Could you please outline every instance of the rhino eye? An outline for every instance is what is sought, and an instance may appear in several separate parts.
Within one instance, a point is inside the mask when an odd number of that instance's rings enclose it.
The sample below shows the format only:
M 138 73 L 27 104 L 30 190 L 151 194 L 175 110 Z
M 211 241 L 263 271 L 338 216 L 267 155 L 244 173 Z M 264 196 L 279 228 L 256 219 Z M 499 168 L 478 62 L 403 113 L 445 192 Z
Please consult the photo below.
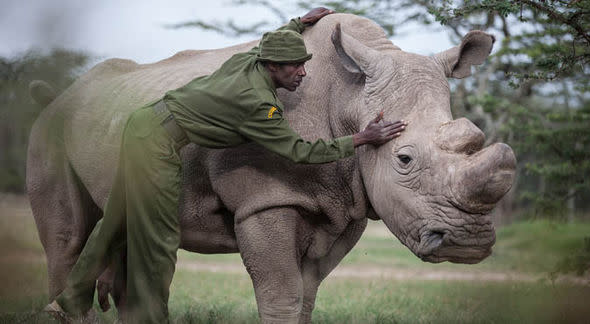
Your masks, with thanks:
M 412 160 L 412 158 L 410 156 L 401 154 L 397 156 L 399 157 L 398 158 L 402 163 L 407 164 L 411 162 Z

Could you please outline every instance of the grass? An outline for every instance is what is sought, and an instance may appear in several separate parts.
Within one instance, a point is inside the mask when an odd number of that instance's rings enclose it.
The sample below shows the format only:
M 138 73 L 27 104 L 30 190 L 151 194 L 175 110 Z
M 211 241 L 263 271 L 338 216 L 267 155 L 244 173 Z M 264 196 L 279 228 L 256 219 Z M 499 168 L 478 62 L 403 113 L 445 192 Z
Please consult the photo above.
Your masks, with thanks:
M 325 280 L 319 291 L 313 318 L 314 323 L 553 323 L 584 323 L 590 318 L 590 286 L 540 280 L 531 282 L 505 281 L 420 280 L 417 276 L 404 281 L 378 277 L 356 278 L 332 276 Z M 543 279 L 561 258 L 582 244 L 582 237 L 590 235 L 590 223 L 563 224 L 546 221 L 536 221 L 512 224 L 498 229 L 493 255 L 477 265 L 433 264 L 423 263 L 389 233 L 380 222 L 372 222 L 361 240 L 339 267 L 378 267 L 409 272 L 426 271 L 474 272 L 482 271 L 527 273 Z M 45 258 L 25 198 L 0 195 L 0 275 L 3 280 L 0 290 L 0 323 L 56 323 L 51 319 L 38 311 L 47 303 L 47 280 Z M 216 273 L 179 267 L 171 287 L 170 316 L 174 323 L 258 323 L 258 315 L 251 281 L 245 272 L 231 273 Z M 242 264 L 238 255 L 200 255 L 179 251 L 179 259 L 183 262 L 226 264 Z M 112 310 L 101 316 L 102 322 L 112 323 L 117 313 Z
M 314 323 L 509 323 L 567 322 L 571 323 L 582 322 L 590 316 L 587 302 L 590 297 L 590 288 L 565 285 L 552 285 L 548 283 L 481 283 L 438 281 L 415 281 L 405 282 L 375 278 L 366 280 L 328 279 L 320 289 L 313 318 Z M 175 279 L 170 302 L 172 319 L 181 323 L 256 323 L 258 319 L 251 283 L 247 276 L 179 271 Z

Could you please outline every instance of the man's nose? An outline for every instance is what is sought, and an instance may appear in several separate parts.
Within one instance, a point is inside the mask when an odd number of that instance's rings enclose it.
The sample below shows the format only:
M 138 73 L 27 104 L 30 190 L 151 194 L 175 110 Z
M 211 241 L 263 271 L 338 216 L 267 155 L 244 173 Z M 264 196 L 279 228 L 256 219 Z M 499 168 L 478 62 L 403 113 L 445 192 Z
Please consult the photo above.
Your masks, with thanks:
M 304 66 L 302 66 L 299 70 L 299 74 L 300 76 L 305 77 L 306 75 L 306 71 Z

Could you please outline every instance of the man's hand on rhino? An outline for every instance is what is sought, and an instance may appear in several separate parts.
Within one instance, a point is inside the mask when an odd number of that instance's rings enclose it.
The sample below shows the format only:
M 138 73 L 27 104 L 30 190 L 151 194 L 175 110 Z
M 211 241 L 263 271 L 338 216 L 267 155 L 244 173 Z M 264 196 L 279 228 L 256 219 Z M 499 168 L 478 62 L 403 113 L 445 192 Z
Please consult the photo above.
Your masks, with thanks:
M 301 22 L 306 25 L 312 25 L 325 16 L 329 14 L 331 14 L 335 12 L 333 11 L 323 7 L 319 7 L 313 9 L 301 18 Z
M 403 121 L 404 120 L 393 122 L 381 122 L 383 118 L 383 112 L 380 112 L 377 117 L 368 124 L 364 131 L 358 133 L 353 136 L 353 142 L 355 147 L 367 144 L 370 144 L 378 146 L 383 144 L 395 138 L 400 136 L 402 131 L 404 131 L 409 122 Z

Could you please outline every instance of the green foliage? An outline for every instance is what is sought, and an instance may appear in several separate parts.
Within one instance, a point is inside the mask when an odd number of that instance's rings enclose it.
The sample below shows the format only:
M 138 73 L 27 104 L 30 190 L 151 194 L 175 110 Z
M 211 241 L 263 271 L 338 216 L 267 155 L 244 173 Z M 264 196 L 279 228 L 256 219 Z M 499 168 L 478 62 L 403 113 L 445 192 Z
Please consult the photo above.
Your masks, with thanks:
M 459 7 L 454 7 L 454 1 L 448 0 L 444 0 L 439 2 L 438 6 L 433 3 L 428 8 L 429 13 L 433 15 L 437 21 L 444 25 L 448 24 L 452 20 L 456 20 L 470 16 L 473 12 L 490 11 L 495 11 L 501 16 L 506 17 L 517 12 L 520 6 L 515 1 L 495 0 L 484 0 L 479 2 L 475 1 L 464 1 L 463 6 Z
M 29 83 L 34 80 L 44 80 L 57 89 L 64 89 L 72 83 L 88 62 L 90 58 L 87 54 L 62 50 L 54 50 L 48 54 L 44 54 L 34 51 L 30 51 L 21 56 L 14 58 L 0 58 L 0 152 L 0 191 L 23 192 L 24 186 L 26 154 L 29 132 L 34 121 L 44 107 L 34 102 L 29 93 Z

